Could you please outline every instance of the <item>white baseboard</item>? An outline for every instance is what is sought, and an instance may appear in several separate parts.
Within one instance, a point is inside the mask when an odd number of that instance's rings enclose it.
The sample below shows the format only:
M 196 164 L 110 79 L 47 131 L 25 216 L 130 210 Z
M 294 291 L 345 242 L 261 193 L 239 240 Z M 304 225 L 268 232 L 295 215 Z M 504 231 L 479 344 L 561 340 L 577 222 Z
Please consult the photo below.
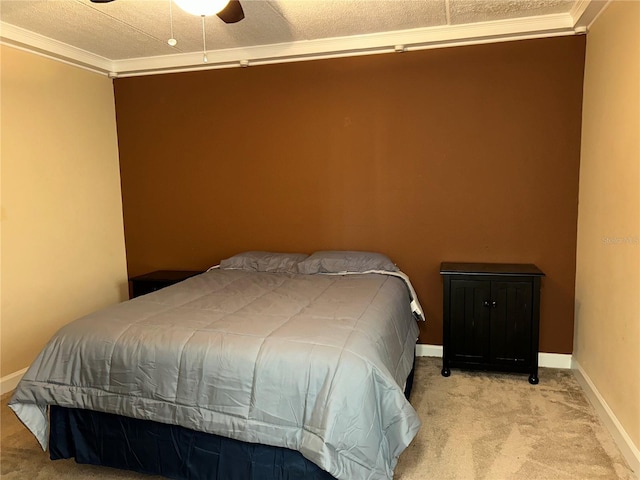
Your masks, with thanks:
M 570 369 L 572 365 L 572 354 L 564 354 L 550 353 L 540 352 L 538 356 L 538 363 L 540 367 L 553 368 L 566 369 Z
M 572 356 L 569 354 L 564 354 L 548 353 L 540 352 L 538 358 L 540 368 L 541 367 L 570 369 L 572 366 Z M 443 353 L 443 347 L 440 345 L 416 344 L 416 356 L 437 357 L 442 357 Z
M 22 377 L 27 371 L 28 367 L 21 370 L 5 376 L 0 378 L 0 396 L 15 389 Z
M 443 347 L 440 345 L 416 344 L 416 356 L 429 357 L 437 357 L 441 358 L 443 355 Z
M 589 377 L 576 360 L 574 359 L 572 363 L 572 368 L 578 382 L 601 419 L 611 434 L 624 457 L 638 479 L 640 479 L 640 450 L 635 445 L 616 416 Z

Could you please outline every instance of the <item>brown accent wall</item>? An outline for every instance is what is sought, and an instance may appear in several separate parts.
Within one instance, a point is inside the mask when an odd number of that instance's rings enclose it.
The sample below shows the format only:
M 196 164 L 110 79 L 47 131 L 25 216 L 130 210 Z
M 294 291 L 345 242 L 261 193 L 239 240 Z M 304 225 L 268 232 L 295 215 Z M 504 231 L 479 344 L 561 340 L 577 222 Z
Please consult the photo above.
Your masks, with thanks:
M 115 79 L 115 89 L 128 269 L 130 275 L 166 268 L 188 269 L 205 268 L 242 250 L 311 251 L 322 249 L 372 250 L 387 253 L 412 279 L 428 318 L 421 332 L 421 343 L 442 344 L 442 286 L 439 270 L 440 261 L 524 262 L 537 264 L 547 275 L 542 284 L 541 351 L 571 353 L 573 338 L 575 262 L 582 89 L 585 37 L 557 38 L 220 70 Z

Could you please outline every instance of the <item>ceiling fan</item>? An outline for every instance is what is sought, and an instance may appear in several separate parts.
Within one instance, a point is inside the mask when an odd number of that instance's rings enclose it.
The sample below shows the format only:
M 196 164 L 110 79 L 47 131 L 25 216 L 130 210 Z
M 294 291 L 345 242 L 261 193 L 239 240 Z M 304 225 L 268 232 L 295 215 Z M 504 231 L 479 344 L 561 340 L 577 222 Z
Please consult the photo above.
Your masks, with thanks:
M 199 16 L 204 16 L 216 14 L 222 21 L 228 24 L 236 23 L 244 19 L 244 12 L 239 0 L 201 0 L 197 2 L 181 0 L 175 0 L 178 5 L 188 13 Z M 108 3 L 115 0 L 89 0 L 93 3 Z

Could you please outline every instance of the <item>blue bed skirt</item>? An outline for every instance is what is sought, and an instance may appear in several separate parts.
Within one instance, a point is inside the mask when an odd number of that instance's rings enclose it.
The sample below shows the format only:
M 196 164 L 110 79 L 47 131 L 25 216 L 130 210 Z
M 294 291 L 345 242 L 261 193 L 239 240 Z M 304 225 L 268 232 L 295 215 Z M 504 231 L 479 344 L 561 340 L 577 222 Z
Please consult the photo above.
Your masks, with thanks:
M 335 478 L 296 451 L 284 448 L 244 442 L 177 426 L 82 409 L 72 409 L 50 405 L 50 456 L 52 460 L 74 458 L 78 463 L 104 466 L 163 476 L 171 479 L 184 480 L 335 480 Z M 415 359 L 414 366 L 406 382 L 405 396 L 409 398 L 413 382 Z
M 78 463 L 100 465 L 183 480 L 291 480 L 298 479 L 321 480 L 336 480 L 332 476 L 294 450 L 244 442 L 188 429 L 182 427 L 87 410 L 50 406 L 50 459 L 75 458 Z

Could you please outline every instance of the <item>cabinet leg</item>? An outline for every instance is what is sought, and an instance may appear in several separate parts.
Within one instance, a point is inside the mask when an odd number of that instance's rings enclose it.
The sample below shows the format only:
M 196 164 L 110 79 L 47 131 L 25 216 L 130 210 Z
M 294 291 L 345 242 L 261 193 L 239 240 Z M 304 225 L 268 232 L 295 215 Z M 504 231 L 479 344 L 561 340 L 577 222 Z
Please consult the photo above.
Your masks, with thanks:
M 539 379 L 537 373 L 531 373 L 528 380 L 529 380 L 529 383 L 533 385 L 537 385 L 539 383 Z
M 449 368 L 447 367 L 443 367 L 441 371 L 441 375 L 444 377 L 449 377 L 451 373 Z

